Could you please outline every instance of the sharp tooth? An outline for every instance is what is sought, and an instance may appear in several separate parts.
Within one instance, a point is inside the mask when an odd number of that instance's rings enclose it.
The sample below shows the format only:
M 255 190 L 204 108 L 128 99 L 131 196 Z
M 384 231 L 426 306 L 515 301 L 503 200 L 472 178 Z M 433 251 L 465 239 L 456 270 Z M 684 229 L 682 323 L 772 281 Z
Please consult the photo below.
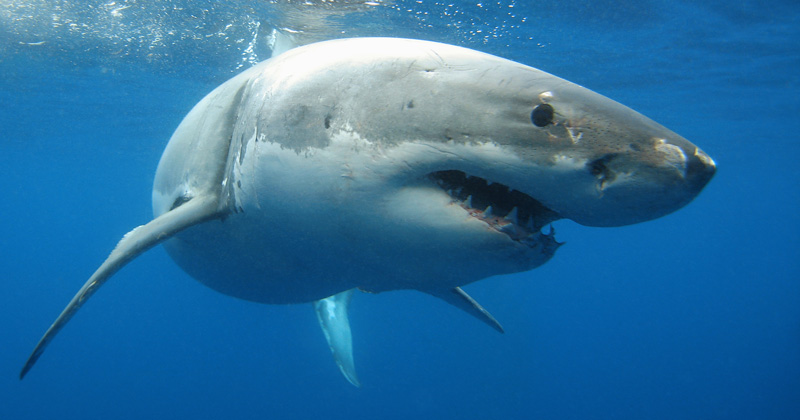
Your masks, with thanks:
M 527 222 L 526 223 L 527 228 L 531 231 L 536 231 L 534 222 L 534 218 L 532 216 L 530 217 L 529 217 Z
M 493 211 L 493 209 L 491 205 L 484 210 L 484 217 L 487 217 L 492 215 Z
M 517 230 L 513 224 L 507 224 L 500 227 L 499 230 L 503 232 L 504 233 L 511 235 L 516 234 Z
M 549 233 L 548 232 L 547 236 L 554 237 L 555 233 L 555 231 L 553 226 L 551 223 Z
M 504 217 L 504 219 L 511 222 L 511 223 L 518 224 L 518 211 L 517 207 L 513 207 L 509 213 Z
M 472 202 L 472 195 L 470 195 L 466 198 L 465 202 L 465 206 L 469 208 L 471 208 L 473 207 Z

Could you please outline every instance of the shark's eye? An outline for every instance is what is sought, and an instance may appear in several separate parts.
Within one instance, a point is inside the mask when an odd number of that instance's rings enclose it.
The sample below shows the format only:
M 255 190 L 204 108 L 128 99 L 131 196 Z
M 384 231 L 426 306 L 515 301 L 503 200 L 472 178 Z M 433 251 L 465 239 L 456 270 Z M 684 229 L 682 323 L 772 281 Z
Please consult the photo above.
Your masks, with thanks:
M 531 119 L 534 125 L 538 127 L 544 127 L 552 123 L 554 116 L 554 109 L 551 105 L 547 104 L 541 104 L 536 106 L 533 110 L 531 114 Z

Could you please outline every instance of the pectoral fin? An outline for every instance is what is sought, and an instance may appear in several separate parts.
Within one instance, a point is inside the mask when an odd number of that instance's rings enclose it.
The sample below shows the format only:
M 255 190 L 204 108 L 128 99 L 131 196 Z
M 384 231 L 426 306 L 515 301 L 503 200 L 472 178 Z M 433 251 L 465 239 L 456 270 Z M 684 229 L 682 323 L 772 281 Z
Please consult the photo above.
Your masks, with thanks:
M 356 387 L 361 387 L 356 373 L 353 359 L 352 338 L 348 315 L 348 309 L 354 290 L 352 289 L 314 302 L 314 306 L 318 320 L 337 365 L 347 380 Z
M 176 208 L 158 217 L 145 225 L 137 227 L 122 238 L 109 256 L 77 293 L 40 340 L 23 367 L 20 374 L 21 380 L 37 361 L 49 343 L 78 310 L 85 301 L 107 280 L 120 269 L 145 251 L 187 228 L 220 216 L 217 206 L 217 196 L 210 195 L 195 197 Z
M 504 333 L 503 327 L 500 324 L 490 313 L 464 291 L 459 287 L 443 290 L 423 290 L 424 292 L 441 299 L 459 308 L 472 315 L 501 333 Z

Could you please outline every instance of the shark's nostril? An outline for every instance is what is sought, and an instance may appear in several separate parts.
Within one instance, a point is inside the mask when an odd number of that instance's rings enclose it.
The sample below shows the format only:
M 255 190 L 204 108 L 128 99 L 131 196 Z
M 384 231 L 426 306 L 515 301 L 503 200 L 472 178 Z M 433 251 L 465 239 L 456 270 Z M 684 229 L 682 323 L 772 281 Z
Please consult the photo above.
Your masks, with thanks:
M 606 183 L 614 180 L 615 176 L 614 172 L 609 169 L 608 164 L 618 155 L 614 153 L 609 153 L 599 158 L 589 162 L 585 165 L 592 175 L 598 179 L 601 190 L 605 185 Z

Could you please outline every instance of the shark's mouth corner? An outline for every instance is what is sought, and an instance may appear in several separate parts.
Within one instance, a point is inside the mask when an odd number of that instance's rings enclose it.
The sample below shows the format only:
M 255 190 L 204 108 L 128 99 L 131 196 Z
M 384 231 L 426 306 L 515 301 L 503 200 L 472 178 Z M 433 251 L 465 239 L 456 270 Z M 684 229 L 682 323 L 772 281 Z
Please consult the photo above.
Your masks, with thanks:
M 451 197 L 453 202 L 464 208 L 470 215 L 484 222 L 494 229 L 507 235 L 513 240 L 534 248 L 541 247 L 552 248 L 552 252 L 562 244 L 555 240 L 552 225 L 548 233 L 541 233 L 542 229 L 549 224 L 562 218 L 558 213 L 550 209 L 532 197 L 500 183 L 494 182 L 456 170 L 446 170 L 429 173 L 428 177 Z

